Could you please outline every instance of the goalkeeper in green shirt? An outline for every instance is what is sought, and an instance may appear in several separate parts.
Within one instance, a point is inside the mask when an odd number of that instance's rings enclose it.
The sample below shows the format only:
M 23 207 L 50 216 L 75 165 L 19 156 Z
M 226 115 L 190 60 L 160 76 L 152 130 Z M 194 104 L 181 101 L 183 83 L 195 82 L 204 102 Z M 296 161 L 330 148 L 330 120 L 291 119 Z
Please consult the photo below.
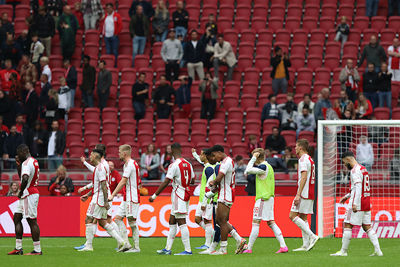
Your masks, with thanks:
M 280 249 L 275 253 L 285 253 L 289 251 L 286 245 L 281 231 L 274 221 L 274 192 L 275 188 L 274 171 L 272 167 L 265 159 L 265 153 L 262 148 L 253 149 L 252 155 L 253 155 L 246 168 L 245 174 L 256 174 L 256 201 L 254 206 L 252 230 L 249 238 L 249 242 L 247 248 L 243 253 L 251 254 L 254 243 L 258 237 L 260 224 L 261 220 L 266 221 L 269 227 L 271 228 L 280 244 Z

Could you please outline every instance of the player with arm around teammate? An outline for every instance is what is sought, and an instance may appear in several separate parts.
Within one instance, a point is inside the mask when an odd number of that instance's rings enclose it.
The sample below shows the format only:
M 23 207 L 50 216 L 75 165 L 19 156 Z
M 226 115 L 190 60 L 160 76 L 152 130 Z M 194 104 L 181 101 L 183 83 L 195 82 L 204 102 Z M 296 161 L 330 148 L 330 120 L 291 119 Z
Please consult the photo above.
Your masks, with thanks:
M 348 247 L 352 236 L 352 229 L 354 225 L 362 226 L 363 230 L 366 232 L 374 247 L 375 252 L 369 256 L 383 256 L 379 243 L 377 235 L 373 228 L 371 226 L 371 219 L 370 188 L 368 172 L 365 167 L 359 164 L 356 160 L 352 152 L 348 151 L 343 154 L 342 159 L 343 164 L 350 170 L 351 186 L 351 192 L 345 196 L 340 201 L 343 205 L 349 198 L 349 206 L 346 212 L 344 223 L 344 227 L 342 239 L 342 246 L 341 250 L 330 256 L 347 256 Z
M 158 254 L 163 255 L 171 255 L 171 250 L 177 231 L 177 223 L 181 231 L 181 237 L 185 250 L 185 251 L 174 255 L 192 255 L 189 232 L 186 222 L 186 217 L 189 211 L 189 204 L 190 194 L 189 187 L 191 183 L 195 178 L 195 175 L 191 164 L 182 157 L 182 153 L 181 144 L 175 143 L 171 146 L 173 158 L 176 160 L 169 166 L 165 181 L 160 185 L 155 194 L 154 194 L 148 199 L 152 203 L 156 198 L 168 185 L 171 180 L 172 182 L 172 186 L 171 199 L 172 203 L 169 221 L 169 231 L 165 248 L 157 251 Z
M 258 236 L 261 219 L 262 220 L 266 221 L 268 225 L 274 233 L 276 238 L 280 244 L 280 249 L 275 253 L 286 253 L 288 250 L 281 231 L 274 221 L 274 194 L 275 188 L 274 171 L 272 167 L 265 159 L 265 153 L 263 148 L 257 148 L 251 153 L 253 155 L 246 168 L 245 174 L 256 174 L 256 201 L 254 206 L 252 230 L 249 239 L 249 243 L 246 250 L 242 252 L 252 254 L 252 248 Z

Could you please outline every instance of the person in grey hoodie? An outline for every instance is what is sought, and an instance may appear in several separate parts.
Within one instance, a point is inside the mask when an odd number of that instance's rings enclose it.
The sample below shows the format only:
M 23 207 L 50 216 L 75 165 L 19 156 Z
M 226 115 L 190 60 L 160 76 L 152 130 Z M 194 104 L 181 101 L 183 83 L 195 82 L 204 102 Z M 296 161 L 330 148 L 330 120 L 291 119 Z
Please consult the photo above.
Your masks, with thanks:
M 301 131 L 314 131 L 316 126 L 315 123 L 315 119 L 314 117 L 310 112 L 308 108 L 308 105 L 304 105 L 306 106 L 303 106 L 302 112 L 301 114 L 297 116 L 297 122 L 296 120 L 297 128 L 297 138 Z
M 384 48 L 377 42 L 377 37 L 373 34 L 370 38 L 370 43 L 364 47 L 361 57 L 359 61 L 358 66 L 359 67 L 362 65 L 364 60 L 366 59 L 367 63 L 373 63 L 375 66 L 375 72 L 380 72 L 381 62 L 386 62 L 387 58 Z
M 169 38 L 164 41 L 162 47 L 161 51 L 161 55 L 165 63 L 166 63 L 165 68 L 166 76 L 167 80 L 172 82 L 178 79 L 179 74 L 180 66 L 179 66 L 183 56 L 183 49 L 180 41 L 175 38 L 175 29 L 170 29 L 168 34 Z M 172 75 L 173 72 L 173 77 Z

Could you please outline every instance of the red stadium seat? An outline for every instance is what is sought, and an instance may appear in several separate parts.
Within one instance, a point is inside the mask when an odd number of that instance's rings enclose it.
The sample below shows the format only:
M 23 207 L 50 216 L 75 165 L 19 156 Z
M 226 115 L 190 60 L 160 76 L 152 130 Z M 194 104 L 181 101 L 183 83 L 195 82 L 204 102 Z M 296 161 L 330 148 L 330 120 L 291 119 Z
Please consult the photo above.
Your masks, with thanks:
M 312 55 L 308 57 L 307 62 L 308 60 L 307 64 L 307 67 L 314 70 L 319 67 L 321 67 L 322 63 L 322 55 L 318 56 L 316 55 Z
M 251 7 L 250 5 L 240 4 L 240 2 L 238 2 L 238 5 L 236 7 L 236 16 L 239 17 L 250 17 L 251 13 Z
M 398 29 L 400 29 L 400 14 L 398 14 L 399 16 L 393 16 L 389 17 L 388 24 L 388 28 L 393 30 L 398 31 Z
M 308 36 L 308 31 L 307 31 L 303 29 L 296 29 L 293 33 L 293 42 L 303 42 L 303 43 L 307 42 Z
M 220 131 L 210 131 L 209 134 L 208 139 L 210 143 L 214 145 L 218 144 L 222 144 L 225 143 L 224 138 L 224 133 Z
M 357 56 L 358 52 L 359 47 L 357 43 L 351 42 L 349 41 L 344 44 L 343 53 L 344 54 L 356 54 Z
M 379 16 L 375 16 L 371 18 L 371 29 L 374 29 L 380 31 L 385 28 L 386 28 L 386 17 Z
M 234 15 L 234 6 L 232 5 L 227 5 L 224 0 L 224 2 L 220 4 L 220 15 L 223 15 L 225 17 L 232 18 Z
M 132 66 L 132 56 L 126 55 L 119 55 L 117 60 L 117 64 L 119 69 L 127 68 L 131 68 Z
M 354 4 L 341 3 L 339 6 L 339 18 L 343 17 L 341 16 L 345 16 L 349 19 L 351 19 L 353 17 L 354 11 Z
M 301 68 L 297 70 L 298 74 L 297 79 L 299 81 L 312 81 L 313 77 L 313 71 L 311 69 L 307 68 Z
M 380 33 L 380 41 L 383 42 L 392 42 L 396 34 L 396 32 L 391 29 L 382 29 Z
M 314 132 L 312 131 L 300 131 L 298 138 L 299 139 L 305 139 L 311 143 L 314 142 Z
M 223 32 L 228 29 L 232 29 L 232 17 L 219 17 L 218 20 L 218 30 L 221 32 Z
M 317 29 L 317 24 L 318 22 L 317 17 L 309 16 L 303 18 L 303 22 L 302 26 L 303 30 L 308 31 L 306 32 L 311 32 L 313 30 Z
M 285 138 L 286 142 L 286 144 L 291 144 L 296 142 L 296 132 L 294 131 L 281 131 L 281 136 L 283 136 Z
M 260 73 L 259 69 L 255 68 L 246 68 L 244 71 L 244 77 L 245 81 L 253 81 L 257 83 L 259 79 Z
M 296 30 L 300 28 L 300 17 L 287 17 L 286 20 L 285 25 L 285 29 L 289 30 L 290 32 L 294 32 L 294 30 Z
M 269 30 L 270 28 L 273 32 L 277 32 L 276 31 L 283 28 L 283 16 L 275 15 L 275 9 L 274 11 L 274 17 L 270 17 L 267 25 L 268 27 Z
M 248 108 L 246 111 L 246 120 L 260 120 L 261 118 L 261 113 L 260 108 L 256 107 L 251 107 L 253 108 Z
M 197 144 L 202 143 L 206 141 L 206 134 L 205 130 L 204 132 L 200 131 L 202 132 L 196 132 L 192 131 L 191 138 L 191 142 L 194 144 L 199 145 Z
M 269 29 L 258 30 L 258 39 L 257 37 L 258 42 L 272 43 L 273 37 L 273 32 Z
M 286 8 L 285 9 L 285 4 L 277 4 L 273 3 L 271 6 L 270 11 L 271 9 L 271 13 L 270 15 L 274 17 L 279 17 L 283 18 L 285 16 L 285 12 Z
M 264 5 L 254 5 L 253 10 L 253 16 L 256 17 L 263 17 L 267 18 L 268 14 L 267 5 L 263 4 Z
M 240 155 L 244 157 L 247 157 L 248 149 L 247 145 L 245 143 L 239 142 L 234 142 L 231 147 L 232 149 L 232 153 L 233 157 L 237 157 L 235 156 Z
M 323 44 L 323 40 L 325 40 L 325 32 L 320 29 L 317 29 L 315 28 L 310 31 L 311 35 L 310 40 L 312 42 L 318 42 Z
M 301 80 L 303 81 L 298 81 L 296 84 L 296 94 L 310 94 L 311 92 L 311 80 Z
M 318 4 L 310 3 L 312 4 L 306 3 L 305 7 L 305 11 L 304 15 L 307 16 L 318 18 L 319 17 L 320 9 L 319 2 L 318 0 Z
M 253 96 L 257 94 L 258 88 L 258 83 L 256 81 L 252 80 L 248 80 L 243 83 L 243 88 L 242 93 L 245 94 L 249 94 L 253 95 Z
M 267 132 L 271 133 L 272 132 L 272 128 L 276 127 L 280 127 L 279 126 L 280 123 L 278 119 L 267 119 L 263 121 L 263 132 Z
M 327 55 L 340 55 L 340 53 L 341 47 L 339 42 L 332 41 L 334 42 L 327 42 L 326 47 L 326 51 L 325 51 Z
M 240 30 L 245 28 L 249 28 L 249 17 L 237 17 L 235 20 L 234 24 L 234 28 L 239 31 Z
M 374 109 L 374 114 L 377 120 L 389 120 L 390 116 L 390 109 L 386 107 L 378 107 Z
M 300 19 L 303 13 L 303 10 L 302 3 L 295 3 L 291 1 L 290 0 L 289 5 L 287 11 L 287 15 L 288 19 L 290 17 L 298 18 Z M 299 26 L 298 28 L 300 28 Z
M 243 110 L 245 110 L 250 107 L 255 107 L 256 105 L 256 100 L 257 100 L 254 94 L 243 94 L 241 98 L 241 102 L 240 106 L 241 106 Z
M 285 29 L 279 29 L 276 31 L 276 35 L 275 40 L 277 42 L 282 42 L 289 43 L 291 38 L 290 31 L 289 31 Z

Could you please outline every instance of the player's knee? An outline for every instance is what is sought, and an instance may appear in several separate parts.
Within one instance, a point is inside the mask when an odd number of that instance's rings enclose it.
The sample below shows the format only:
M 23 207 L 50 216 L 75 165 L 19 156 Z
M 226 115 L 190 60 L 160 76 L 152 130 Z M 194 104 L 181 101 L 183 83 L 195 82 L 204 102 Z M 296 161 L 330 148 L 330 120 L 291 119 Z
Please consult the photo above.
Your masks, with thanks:
M 18 213 L 15 213 L 13 219 L 14 223 L 16 224 L 21 222 L 22 220 L 22 214 Z
M 267 225 L 270 227 L 274 225 L 275 223 L 275 221 L 273 220 L 271 221 L 267 221 Z
M 201 217 L 196 216 L 195 218 L 195 222 L 198 224 L 200 224 L 202 220 Z
M 371 229 L 371 225 L 362 225 L 363 230 L 366 232 L 370 230 Z
M 289 216 L 290 220 L 292 221 L 298 216 L 296 214 L 290 213 Z

